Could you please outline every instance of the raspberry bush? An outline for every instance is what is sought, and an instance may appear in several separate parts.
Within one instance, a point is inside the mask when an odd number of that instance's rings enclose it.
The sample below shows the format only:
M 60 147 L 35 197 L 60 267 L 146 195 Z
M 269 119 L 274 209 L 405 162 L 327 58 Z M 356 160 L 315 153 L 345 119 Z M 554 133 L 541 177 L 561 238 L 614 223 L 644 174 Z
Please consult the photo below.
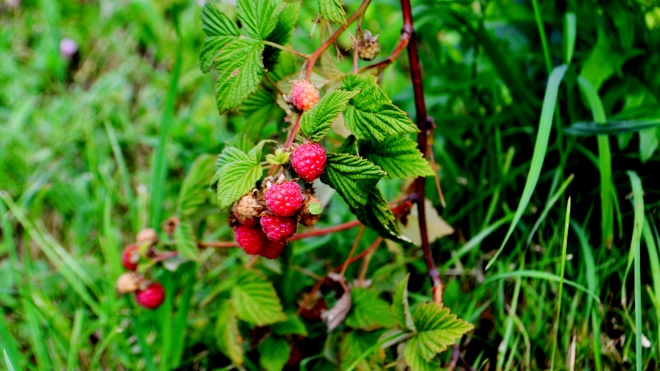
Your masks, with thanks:
M 149 277 L 151 266 L 172 260 L 203 262 L 199 247 L 228 248 L 238 246 L 244 251 L 245 267 L 238 270 L 204 301 L 219 301 L 214 334 L 218 348 L 238 369 L 257 362 L 262 369 L 275 370 L 298 366 L 306 354 L 300 343 L 310 336 L 313 322 L 323 322 L 325 342 L 339 349 L 337 367 L 341 369 L 375 369 L 400 359 L 413 371 L 437 369 L 441 353 L 473 327 L 451 313 L 442 304 L 442 284 L 431 257 L 425 261 L 432 280 L 431 302 L 410 304 L 407 293 L 408 278 L 399 277 L 388 302 L 365 276 L 370 259 L 369 250 L 356 254 L 354 249 L 367 228 L 375 235 L 374 249 L 385 239 L 404 249 L 420 250 L 401 230 L 415 204 L 424 212 L 424 177 L 436 175 L 426 158 L 426 134 L 433 129 L 425 120 L 416 126 L 404 111 L 398 108 L 379 86 L 377 72 L 396 58 L 412 36 L 405 27 L 401 43 L 386 61 L 359 68 L 359 60 L 371 61 L 379 55 L 378 36 L 361 27 L 369 0 L 346 20 L 341 1 L 319 0 L 320 17 L 316 22 L 341 25 L 308 55 L 287 44 L 300 12 L 300 3 L 277 0 L 238 0 L 234 14 L 233 9 L 210 2 L 203 7 L 201 19 L 206 38 L 200 54 L 201 70 L 214 73 L 216 102 L 219 114 L 238 110 L 247 115 L 247 130 L 226 143 L 215 160 L 207 154 L 197 159 L 183 183 L 176 214 L 163 224 L 164 240 L 152 230 L 143 230 L 122 257 L 128 272 L 116 282 L 119 293 L 133 292 L 139 306 L 155 310 L 173 293 L 166 293 L 164 286 Z M 300 295 L 288 291 L 284 279 L 265 275 L 259 267 L 277 267 L 285 277 L 291 275 L 294 252 L 294 242 L 359 226 L 360 231 L 345 262 Z M 226 214 L 235 242 L 202 243 L 196 237 L 209 186 L 209 178 L 217 209 Z M 337 75 L 331 46 L 344 31 L 353 39 L 353 70 Z M 356 221 L 317 229 L 312 226 L 321 220 L 333 220 L 323 212 L 329 203 L 344 203 Z M 400 182 L 400 192 L 386 197 L 379 185 L 384 182 Z M 362 273 L 356 278 L 347 277 L 347 266 L 362 260 Z M 423 223 L 421 249 L 428 258 L 431 254 Z M 367 349 L 388 345 L 378 358 L 364 353 Z M 264 125 L 275 120 L 281 131 L 265 134 Z M 328 244 L 316 253 L 335 254 L 336 247 Z M 160 246 L 175 245 L 177 252 L 162 252 Z M 357 21 L 356 28 L 346 27 Z M 417 143 L 409 136 L 418 135 Z

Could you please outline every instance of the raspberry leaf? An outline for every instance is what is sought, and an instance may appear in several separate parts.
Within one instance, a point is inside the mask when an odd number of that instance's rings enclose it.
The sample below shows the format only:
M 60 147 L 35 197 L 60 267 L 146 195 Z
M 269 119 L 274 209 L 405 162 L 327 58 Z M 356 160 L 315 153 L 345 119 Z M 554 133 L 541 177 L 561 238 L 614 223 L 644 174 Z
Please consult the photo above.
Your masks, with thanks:
M 176 247 L 180 257 L 198 262 L 199 260 L 199 250 L 197 247 L 196 241 L 192 226 L 188 220 L 182 220 L 174 231 L 174 238 L 176 242 Z
M 252 39 L 243 38 L 239 38 L 225 45 L 222 49 L 218 50 L 218 54 L 214 61 L 215 68 L 218 72 L 218 77 L 215 88 L 215 93 L 218 110 L 221 114 L 229 110 L 237 108 L 247 99 L 249 95 L 255 92 L 264 73 L 261 55 L 264 47 L 260 41 Z
M 258 326 L 264 326 L 285 320 L 286 318 L 282 310 L 282 306 L 273 286 L 266 278 L 256 271 L 246 270 L 240 273 L 237 279 L 236 284 L 232 289 L 231 296 L 234 302 L 237 312 L 238 317 L 242 320 Z
M 364 207 L 351 208 L 351 210 L 364 225 L 373 229 L 379 233 L 383 237 L 401 243 L 409 244 L 410 240 L 403 236 L 399 231 L 388 203 L 378 188 L 374 187 L 367 190 L 368 195 L 367 202 Z
M 271 121 L 280 121 L 284 117 L 285 113 L 278 105 L 275 96 L 262 87 L 259 87 L 255 94 L 250 95 L 243 104 L 240 109 L 245 118 L 245 121 L 250 124 L 246 126 L 246 132 L 253 138 L 260 138 L 263 127 Z
M 376 184 L 386 174 L 380 168 L 367 160 L 357 156 L 340 153 L 327 153 L 326 169 L 321 177 L 321 181 L 336 190 L 348 204 L 352 208 L 360 208 L 367 204 L 370 190 L 374 188 Z
M 231 360 L 233 364 L 239 366 L 243 364 L 244 358 L 244 352 L 241 338 L 238 327 L 238 320 L 236 310 L 230 301 L 225 301 L 220 307 L 217 313 L 217 320 L 215 328 L 215 337 L 219 350 Z
M 360 92 L 354 91 L 346 91 L 338 89 L 326 94 L 313 109 L 304 113 L 301 119 L 301 129 L 305 135 L 313 141 L 317 142 L 324 138 L 330 129 L 332 123 L 346 107 L 350 99 Z
M 318 4 L 321 15 L 324 19 L 328 21 L 342 24 L 346 24 L 345 17 L 345 12 L 343 8 L 343 0 L 318 0 Z
M 360 153 L 364 156 L 387 172 L 386 178 L 403 179 L 415 178 L 421 176 L 433 176 L 434 172 L 417 147 L 417 144 L 406 135 L 388 137 L 381 143 L 366 142 L 366 144 L 362 145 Z
M 259 40 L 266 38 L 275 28 L 278 21 L 278 16 L 282 9 L 283 5 L 281 0 L 239 0 L 237 4 L 237 14 L 244 30 L 252 37 Z
M 352 306 L 345 321 L 346 325 L 356 329 L 361 329 L 370 331 L 381 328 L 392 327 L 395 322 L 394 318 L 387 302 L 379 297 L 377 292 L 356 286 L 351 292 Z
M 353 136 L 351 133 L 344 141 L 341 146 L 338 150 L 338 152 L 343 153 L 345 153 L 353 155 L 357 155 L 358 153 L 358 145 L 357 147 L 358 141 L 354 134 Z
M 213 171 L 215 161 L 213 155 L 204 154 L 197 158 L 185 178 L 179 196 L 177 207 L 177 214 L 187 217 L 195 213 L 199 207 L 207 202 L 208 194 L 209 176 Z
M 304 324 L 300 318 L 296 316 L 292 315 L 287 315 L 286 320 L 279 322 L 273 324 L 269 326 L 273 333 L 280 335 L 298 335 L 307 336 L 308 333 Z
M 427 362 L 431 362 L 437 354 L 446 350 L 448 346 L 454 344 L 456 340 L 472 329 L 472 325 L 458 318 L 440 303 L 425 303 L 419 305 L 414 312 L 413 319 L 417 332 L 408 342 L 404 354 L 409 365 L 412 368 L 420 362 L 419 358 Z M 426 370 L 423 368 L 416 368 L 422 370 Z
M 435 360 L 428 361 L 423 358 L 421 354 L 423 350 L 423 344 L 420 344 L 419 340 L 412 339 L 408 341 L 404 350 L 404 357 L 411 371 L 436 371 L 441 369 L 439 360 L 435 359 Z
M 218 208 L 223 209 L 230 207 L 230 206 L 253 188 L 255 183 L 262 177 L 263 170 L 260 164 L 260 151 L 251 150 L 249 154 L 242 151 L 236 147 L 228 146 L 220 154 L 216 163 L 216 171 L 211 186 L 216 189 Z
M 387 137 L 408 133 L 414 133 L 419 131 L 407 116 L 405 112 L 396 107 L 377 84 L 375 77 L 367 75 L 356 75 L 348 74 L 343 81 L 342 90 L 359 91 L 357 95 L 351 99 L 344 113 L 345 125 L 360 139 L 366 139 L 373 142 L 383 142 Z
M 367 351 L 373 346 L 378 343 L 379 338 L 383 332 L 382 330 L 372 332 L 359 330 L 354 330 L 344 337 L 340 345 L 339 355 L 341 356 L 341 370 L 348 370 L 352 364 L 356 361 Z M 368 364 L 368 360 L 363 360 L 354 368 L 357 370 L 368 370 L 377 369 Z
M 410 274 L 408 274 L 405 279 L 400 282 L 397 286 L 394 293 L 392 308 L 392 312 L 400 327 L 415 332 L 417 331 L 414 323 L 409 304 L 407 287 Z
M 239 30 L 235 23 L 224 14 L 217 9 L 212 3 L 207 2 L 204 7 L 201 14 L 202 28 L 207 36 L 200 54 L 200 67 L 203 72 L 209 72 L 220 50 L 228 43 L 235 40 L 239 37 Z
M 277 19 L 276 25 L 272 32 L 266 37 L 266 40 L 281 45 L 285 45 L 289 41 L 296 22 L 300 13 L 301 2 L 294 2 L 285 4 Z M 265 68 L 268 70 L 277 63 L 281 50 L 266 44 L 263 55 Z
M 235 147 L 246 153 L 250 151 L 255 145 L 255 142 L 244 132 L 243 132 L 236 135 L 225 142 L 225 145 Z
M 259 344 L 258 348 L 260 357 L 259 360 L 262 369 L 269 371 L 281 371 L 288 361 L 291 349 L 289 345 L 285 339 L 279 337 L 269 336 Z

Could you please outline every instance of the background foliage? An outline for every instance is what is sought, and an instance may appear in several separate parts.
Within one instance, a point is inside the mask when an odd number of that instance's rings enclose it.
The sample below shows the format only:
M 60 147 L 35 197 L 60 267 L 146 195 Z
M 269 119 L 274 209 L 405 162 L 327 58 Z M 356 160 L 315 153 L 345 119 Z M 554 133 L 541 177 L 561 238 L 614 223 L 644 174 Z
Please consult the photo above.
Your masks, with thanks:
M 552 367 L 583 369 L 657 369 L 660 356 L 660 265 L 658 255 L 660 76 L 660 6 L 652 1 L 461 1 L 419 0 L 413 2 L 427 102 L 437 127 L 433 150 L 446 203 L 442 208 L 433 181 L 427 182 L 429 199 L 455 233 L 432 244 L 446 284 L 445 301 L 451 310 L 476 328 L 459 342 L 464 359 L 476 369 L 543 369 Z M 242 270 L 245 258 L 238 249 L 206 249 L 173 272 L 160 267 L 154 272 L 169 294 L 164 305 L 153 313 L 136 307 L 131 297 L 117 298 L 113 283 L 121 272 L 120 251 L 145 226 L 158 227 L 167 216 L 177 213 L 191 217 L 177 200 L 197 156 L 220 153 L 226 141 L 266 115 L 256 109 L 218 116 L 211 78 L 201 73 L 198 58 L 203 42 L 199 4 L 191 1 L 6 1 L 0 5 L 0 175 L 2 230 L 0 249 L 0 344 L 16 369 L 120 369 L 221 368 L 230 364 L 225 347 L 234 345 L 250 313 L 242 313 L 235 322 L 217 322 L 235 308 L 224 304 L 229 297 L 240 307 L 242 291 L 226 278 Z M 330 369 L 367 350 L 381 336 L 365 330 L 350 332 L 339 349 L 324 348 L 325 328 L 308 322 L 270 337 L 246 355 L 246 368 L 259 369 L 253 350 L 264 354 L 294 344 L 304 357 L 301 369 Z M 429 284 L 421 252 L 389 244 L 375 252 L 367 274 L 376 289 L 388 300 L 409 271 L 410 301 L 415 305 L 429 300 Z M 295 242 L 286 262 L 321 276 L 344 261 L 358 230 Z M 273 281 L 285 312 L 295 311 L 297 300 L 316 281 L 300 269 L 288 269 L 279 263 L 261 262 L 258 268 Z M 384 56 L 397 44 L 402 19 L 397 0 L 376 0 L 366 13 L 364 26 L 380 36 Z M 398 107 L 415 117 L 407 60 L 404 55 L 380 76 L 381 86 Z M 319 29 L 308 39 L 318 9 L 315 1 L 303 1 L 292 43 L 307 54 L 319 46 Z M 231 232 L 215 206 L 204 203 L 201 227 L 189 232 L 205 240 L 232 240 Z M 348 206 L 337 197 L 327 205 L 320 227 L 352 220 Z M 65 36 L 78 42 L 80 54 L 68 60 L 60 55 L 59 42 Z M 382 189 L 389 200 L 398 193 L 401 182 L 393 179 Z M 264 136 L 280 136 L 278 120 L 263 124 Z M 367 230 L 357 250 L 362 252 L 377 236 Z M 340 49 L 348 49 L 351 40 L 344 34 L 339 41 Z M 569 196 L 571 203 L 566 244 L 564 240 Z M 346 276 L 357 277 L 359 267 L 350 267 Z M 350 56 L 337 67 L 349 71 Z M 359 2 L 346 1 L 349 15 Z M 507 227 L 519 217 L 508 238 Z

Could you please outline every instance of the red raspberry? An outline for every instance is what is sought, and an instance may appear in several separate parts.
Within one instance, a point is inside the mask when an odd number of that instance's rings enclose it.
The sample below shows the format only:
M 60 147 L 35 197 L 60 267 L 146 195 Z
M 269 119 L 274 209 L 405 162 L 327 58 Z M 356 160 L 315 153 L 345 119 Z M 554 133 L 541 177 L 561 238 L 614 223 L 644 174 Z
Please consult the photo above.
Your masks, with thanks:
M 251 255 L 256 255 L 267 245 L 268 241 L 267 237 L 264 233 L 260 228 L 256 228 L 244 226 L 239 226 L 235 228 L 235 236 L 236 240 L 241 248 L 247 253 Z
M 319 92 L 312 83 L 306 80 L 292 81 L 291 97 L 295 107 L 302 111 L 306 111 L 312 108 L 319 102 L 320 98 Z
M 309 143 L 297 147 L 293 153 L 291 162 L 294 169 L 299 176 L 308 182 L 312 182 L 322 174 L 325 168 L 326 162 L 326 153 L 323 147 L 317 143 Z
M 136 299 L 139 305 L 145 308 L 150 309 L 154 309 L 160 306 L 164 300 L 165 295 L 165 291 L 162 285 L 158 283 L 152 283 L 143 290 L 136 291 Z
M 268 208 L 277 216 L 292 216 L 302 207 L 303 197 L 300 188 L 297 183 L 290 181 L 289 181 L 278 184 L 274 184 L 266 191 L 265 198 Z
M 140 257 L 139 254 L 139 247 L 136 245 L 129 245 L 125 247 L 122 253 L 122 262 L 125 268 L 134 272 L 137 268 Z
M 297 224 L 295 220 L 291 218 L 274 216 L 272 215 L 264 215 L 261 219 L 260 223 L 263 231 L 270 240 L 279 241 L 283 240 L 293 235 L 297 228 Z
M 286 245 L 286 242 L 280 241 L 270 241 L 260 253 L 260 255 L 268 259 L 275 259 L 281 255 Z

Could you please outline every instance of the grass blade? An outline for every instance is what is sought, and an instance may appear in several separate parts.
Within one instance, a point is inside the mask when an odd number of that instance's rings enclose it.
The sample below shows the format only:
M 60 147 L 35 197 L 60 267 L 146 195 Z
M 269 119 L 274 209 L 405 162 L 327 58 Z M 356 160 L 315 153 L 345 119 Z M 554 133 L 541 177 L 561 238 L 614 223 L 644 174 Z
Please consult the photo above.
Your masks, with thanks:
M 14 371 L 14 369 L 11 361 L 8 355 L 6 350 L 3 350 L 5 362 L 7 367 L 8 371 Z
M 539 218 L 532 228 L 530 232 L 527 240 L 525 245 L 529 245 L 534 235 L 540 226 L 547 216 L 549 212 L 555 204 L 563 194 L 565 190 L 574 178 L 572 173 L 561 185 L 557 191 L 551 198 L 546 205 L 544 209 Z
M 567 65 L 562 65 L 555 68 L 549 77 L 543 104 L 537 137 L 532 158 L 530 171 L 526 181 L 521 199 L 517 209 L 512 223 L 501 246 L 486 267 L 487 271 L 497 259 L 515 229 L 523 214 L 531 198 L 539 178 L 547 150 L 552 123 L 558 95 L 559 84 L 560 84 L 568 67 Z
M 563 289 L 565 268 L 566 263 L 567 247 L 568 234 L 570 217 L 571 203 L 571 198 L 569 197 L 567 204 L 564 235 L 563 241 L 561 261 L 559 290 L 558 295 L 557 312 L 555 324 L 555 331 L 553 344 L 552 348 L 551 365 L 551 370 L 554 370 L 555 359 L 557 346 L 557 341 L 559 329 L 559 323 L 561 316 L 561 309 Z
M 490 277 L 483 282 L 484 285 L 495 281 L 508 278 L 521 277 L 544 279 L 549 281 L 558 282 L 562 281 L 560 276 L 546 272 L 533 270 L 519 270 L 495 275 Z M 585 293 L 600 303 L 600 300 L 597 295 L 583 286 L 571 280 L 564 279 L 563 284 L 573 287 Z
M 656 317 L 660 319 L 660 256 L 658 250 L 658 245 L 654 237 L 653 232 L 649 223 L 650 218 L 646 218 L 644 222 L 643 234 L 644 240 L 648 250 L 649 260 L 653 285 L 653 291 L 648 293 L 651 297 L 656 311 Z M 660 351 L 660 324 L 659 322 L 657 327 L 658 335 L 658 346 Z
M 602 241 L 605 246 L 610 246 L 614 236 L 612 195 L 613 193 L 611 155 L 609 140 L 608 135 L 600 135 L 597 137 L 599 153 L 599 167 L 601 175 L 600 189 L 601 197 L 601 215 Z M 600 124 L 606 123 L 606 118 L 602 102 L 597 92 L 591 84 L 583 76 L 578 76 L 578 83 L 583 92 L 586 96 L 590 104 L 594 121 Z
M 176 52 L 176 57 L 173 70 L 171 74 L 169 87 L 167 93 L 163 111 L 159 133 L 157 149 L 153 161 L 153 170 L 151 182 L 150 226 L 155 229 L 160 226 L 161 220 L 162 206 L 165 194 L 165 180 L 167 164 L 166 144 L 170 127 L 172 126 L 174 120 L 175 106 L 179 78 L 181 71 L 183 47 L 183 43 L 178 25 L 176 21 L 178 15 L 173 15 L 176 32 L 179 40 Z
M 633 233 L 631 241 L 631 249 L 634 250 L 634 289 L 635 311 L 636 361 L 636 369 L 639 371 L 643 370 L 642 355 L 642 306 L 641 293 L 642 289 L 641 282 L 641 250 L 640 243 L 644 221 L 644 209 L 643 190 L 641 181 L 636 172 L 632 171 L 627 172 L 631 182 L 633 191 L 634 215 L 634 220 Z

